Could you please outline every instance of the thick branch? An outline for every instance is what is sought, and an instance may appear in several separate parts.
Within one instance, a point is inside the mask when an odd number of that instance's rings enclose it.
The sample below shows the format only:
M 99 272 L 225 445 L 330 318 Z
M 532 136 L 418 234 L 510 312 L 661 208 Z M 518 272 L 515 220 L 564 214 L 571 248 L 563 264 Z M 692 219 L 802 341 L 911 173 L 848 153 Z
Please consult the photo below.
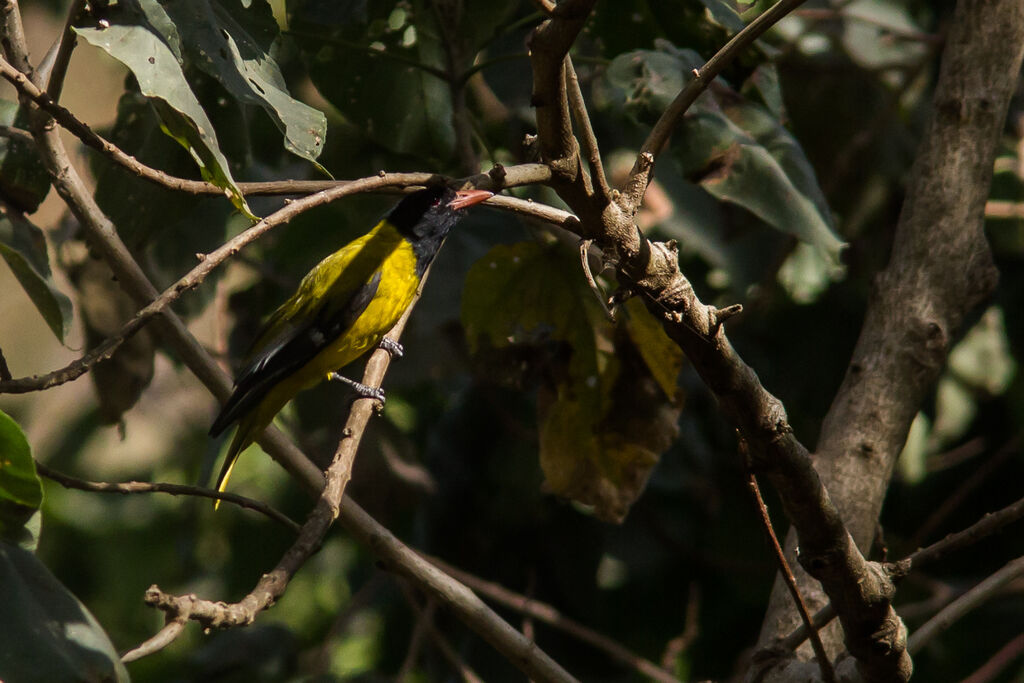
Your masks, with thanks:
M 916 160 L 888 267 L 877 278 L 863 328 L 845 378 L 822 427 L 817 464 L 859 548 L 871 546 L 885 491 L 911 422 L 941 372 L 950 344 L 966 314 L 992 293 L 998 278 L 983 231 L 983 214 L 990 183 L 997 140 L 1004 122 L 1009 99 L 1018 77 L 1024 45 L 1024 6 L 1016 0 L 971 0 L 958 3 L 950 28 L 934 98 L 934 111 Z M 760 641 L 764 645 L 796 626 L 797 618 L 777 583 Z M 820 608 L 826 598 L 803 576 L 801 585 L 804 595 Z M 847 640 L 860 636 L 847 630 Z
M 822 582 L 844 624 L 857 634 L 874 634 L 851 645 L 851 651 L 893 680 L 906 680 L 910 668 L 903 649 L 904 629 L 888 604 L 894 588 L 885 572 L 865 560 L 852 540 L 811 462 L 807 449 L 794 436 L 781 403 L 762 386 L 753 370 L 740 359 L 726 337 L 721 323 L 738 309 L 719 310 L 701 303 L 679 269 L 675 246 L 647 241 L 631 221 L 636 205 L 605 200 L 588 192 L 578 174 L 579 152 L 569 124 L 562 61 L 583 20 L 565 21 L 556 17 L 542 24 L 533 36 L 531 58 L 534 71 L 534 92 L 542 157 L 553 167 L 552 185 L 581 219 L 582 237 L 590 238 L 619 264 L 619 281 L 643 296 L 648 309 L 660 319 L 670 337 L 679 344 L 718 401 L 723 412 L 748 444 L 754 465 L 779 491 L 787 515 L 800 535 L 801 562 Z M 655 155 L 645 150 L 637 158 L 648 178 Z M 732 52 L 721 55 L 717 69 L 736 54 Z M 776 12 L 791 9 L 788 0 Z M 572 158 L 577 166 L 565 162 Z

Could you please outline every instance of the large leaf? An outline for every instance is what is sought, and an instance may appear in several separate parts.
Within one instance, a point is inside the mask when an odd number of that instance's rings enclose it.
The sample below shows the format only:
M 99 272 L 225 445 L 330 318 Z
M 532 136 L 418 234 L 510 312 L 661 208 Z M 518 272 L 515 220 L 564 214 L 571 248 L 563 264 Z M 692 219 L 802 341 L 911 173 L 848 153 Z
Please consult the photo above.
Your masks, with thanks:
M 129 677 L 105 631 L 85 607 L 32 553 L 0 541 L 0 628 L 0 681 L 55 681 L 92 683 L 129 681 Z
M 628 303 L 618 325 L 609 322 L 583 277 L 576 254 L 559 244 L 522 243 L 494 248 L 470 269 L 464 290 L 462 316 L 470 347 L 493 372 L 495 363 L 508 362 L 516 369 L 527 363 L 542 366 L 527 369 L 543 379 L 538 411 L 540 427 L 539 458 L 548 491 L 588 504 L 602 520 L 621 522 L 645 485 L 652 467 L 675 438 L 680 408 L 677 381 L 683 354 L 639 301 Z M 520 352 L 507 356 L 486 352 L 494 348 Z
M 882 0 L 855 0 L 843 6 L 842 45 L 853 60 L 865 69 L 891 68 L 900 66 L 907 67 L 918 64 L 930 48 L 920 37 L 926 34 L 924 30 L 914 19 L 912 9 L 907 4 Z
M 568 367 L 570 382 L 590 410 L 601 411 L 615 373 L 608 373 L 608 366 L 615 363 L 609 326 L 603 322 L 603 314 L 586 285 L 577 261 L 573 261 L 560 246 L 524 242 L 495 247 L 473 266 L 467 276 L 463 292 L 462 317 L 471 350 L 477 350 L 483 343 L 499 348 L 503 346 L 541 344 L 553 341 L 567 344 L 571 354 Z
M 45 197 L 50 187 L 50 176 L 43 163 L 33 142 L 15 137 L 0 137 L 0 195 L 6 197 L 22 211 L 29 213 L 33 213 Z M 11 126 L 23 129 L 28 127 L 28 115 L 17 103 L 6 100 L 0 100 L 0 125 Z
M 94 156 L 93 170 L 97 178 L 95 195 L 98 204 L 117 226 L 119 233 L 158 286 L 165 286 L 195 265 L 195 253 L 211 251 L 222 243 L 233 212 L 231 206 L 218 197 L 196 197 L 184 202 L 180 193 L 136 177 L 122 168 Z M 119 100 L 116 123 L 108 135 L 114 143 L 143 162 L 176 175 L 184 176 L 194 172 L 194 162 L 177 144 L 162 132 L 160 120 L 147 99 L 137 92 L 128 91 Z M 212 108 L 211 113 L 219 127 L 242 115 L 242 108 L 224 95 L 223 88 L 201 73 L 193 86 L 204 104 L 226 98 L 224 105 Z M 250 150 L 246 136 L 221 135 L 222 149 L 233 159 L 249 160 Z M 212 289 L 204 287 L 181 298 L 178 311 L 186 315 L 198 310 L 214 294 Z M 235 214 L 235 220 L 244 221 L 242 217 Z
M 14 207 L 0 201 L 0 253 L 54 334 L 62 343 L 70 327 L 73 312 L 70 299 L 58 290 L 53 280 L 47 254 L 45 238 L 43 232 L 29 221 Z
M 37 512 L 42 502 L 42 486 L 36 471 L 29 444 L 18 424 L 0 410 L 0 540 L 34 547 L 38 529 L 25 528 L 29 521 Z
M 837 264 L 842 243 L 834 233 L 832 219 L 811 167 L 799 145 L 772 113 L 762 105 L 745 99 L 722 83 L 717 83 L 697 100 L 678 127 L 672 139 L 672 148 L 685 173 L 717 199 L 742 207 L 776 229 L 794 235 L 819 249 L 833 264 Z M 640 50 L 619 56 L 611 63 L 599 95 L 599 102 L 604 106 L 616 109 L 643 123 L 652 124 L 690 79 L 689 74 L 704 62 L 691 50 L 678 50 L 664 41 L 657 41 L 658 51 Z M 778 102 L 770 83 L 764 83 L 762 97 L 777 108 Z
M 288 4 L 291 29 L 308 64 L 312 80 L 323 96 L 373 141 L 395 152 L 410 154 L 443 162 L 450 158 L 454 147 L 454 131 L 452 123 L 451 93 L 445 81 L 432 71 L 443 70 L 445 65 L 443 46 L 429 6 L 423 1 L 403 4 L 381 0 L 291 0 Z M 454 27 L 448 27 L 452 35 L 459 35 Z
M 252 213 L 232 177 L 228 162 L 220 148 L 214 128 L 188 83 L 175 55 L 163 40 L 144 26 L 112 24 L 105 27 L 78 27 L 74 30 L 91 44 L 104 50 L 131 70 L 137 81 L 141 92 L 151 98 L 161 117 L 167 134 L 188 150 L 197 164 L 204 179 L 223 188 L 235 207 L 252 218 Z
M 162 7 L 153 0 L 139 0 L 139 4 L 147 16 L 159 17 L 164 10 L 171 21 L 166 29 L 159 29 L 163 39 L 187 60 L 221 83 L 224 88 L 240 101 L 263 108 L 283 134 L 285 149 L 314 163 L 322 150 L 326 135 L 326 118 L 323 113 L 293 98 L 288 92 L 284 78 L 273 56 L 273 47 L 278 34 L 278 28 L 268 3 L 263 0 L 257 0 L 245 6 L 239 2 L 199 0 L 188 2 L 169 3 Z

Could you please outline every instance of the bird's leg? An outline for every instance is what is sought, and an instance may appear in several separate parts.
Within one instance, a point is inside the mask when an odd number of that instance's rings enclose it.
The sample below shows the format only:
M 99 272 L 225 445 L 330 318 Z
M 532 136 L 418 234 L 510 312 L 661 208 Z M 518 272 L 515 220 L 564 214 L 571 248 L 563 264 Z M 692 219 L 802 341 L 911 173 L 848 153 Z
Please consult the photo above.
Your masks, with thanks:
M 379 343 L 379 347 L 389 353 L 393 359 L 401 358 L 404 354 L 404 347 L 397 341 L 388 337 L 383 337 Z
M 347 384 L 362 398 L 369 398 L 377 400 L 383 404 L 385 401 L 385 392 L 380 387 L 372 387 L 346 377 L 335 371 L 333 371 L 327 374 L 328 381 L 338 381 Z

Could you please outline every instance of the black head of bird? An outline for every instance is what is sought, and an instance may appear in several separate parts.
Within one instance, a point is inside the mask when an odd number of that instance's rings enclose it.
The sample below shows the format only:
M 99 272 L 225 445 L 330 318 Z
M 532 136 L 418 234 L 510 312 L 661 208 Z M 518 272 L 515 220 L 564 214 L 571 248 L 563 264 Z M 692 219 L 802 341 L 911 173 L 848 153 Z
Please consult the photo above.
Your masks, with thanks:
M 492 196 L 493 193 L 482 190 L 464 190 L 456 191 L 444 186 L 436 186 L 412 193 L 403 198 L 386 216 L 386 220 L 390 223 L 411 242 L 417 255 L 426 265 L 439 248 L 450 230 L 462 217 L 463 210 Z

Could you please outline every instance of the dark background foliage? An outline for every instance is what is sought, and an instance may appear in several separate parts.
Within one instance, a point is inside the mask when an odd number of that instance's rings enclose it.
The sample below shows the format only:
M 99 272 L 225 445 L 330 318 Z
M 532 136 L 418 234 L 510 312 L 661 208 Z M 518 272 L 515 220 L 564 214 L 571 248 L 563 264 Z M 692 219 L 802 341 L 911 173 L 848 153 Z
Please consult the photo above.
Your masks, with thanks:
M 621 525 L 600 521 L 591 509 L 543 491 L 538 455 L 543 404 L 564 377 L 574 343 L 541 328 L 500 349 L 465 336 L 477 313 L 464 307 L 464 284 L 473 266 L 496 246 L 532 241 L 566 253 L 565 276 L 582 280 L 571 243 L 557 241 L 547 228 L 486 207 L 476 211 L 448 238 L 404 338 L 406 354 L 387 377 L 388 403 L 363 443 L 348 494 L 407 543 L 452 565 L 536 599 L 659 663 L 671 640 L 687 634 L 685 648 L 669 659 L 681 679 L 728 678 L 755 642 L 775 569 L 747 493 L 735 439 L 700 380 L 684 360 L 679 379 L 677 434 Z M 740 57 L 677 130 L 639 223 L 650 236 L 680 240 L 682 268 L 706 302 L 744 304 L 745 313 L 728 324 L 732 343 L 786 407 L 798 437 L 811 447 L 858 335 L 873 277 L 884 265 L 937 71 L 937 56 L 952 3 L 860 1 L 837 12 L 813 1 Z M 337 2 L 298 0 L 275 8 L 287 25 L 274 54 L 292 93 L 327 113 L 328 133 L 318 163 L 336 178 L 362 178 L 383 169 L 465 174 L 531 159 L 523 134 L 533 131 L 526 39 L 541 18 L 531 2 Z M 1002 278 L 997 295 L 970 323 L 934 396 L 923 406 L 886 502 L 877 557 L 896 559 L 1021 497 L 1024 384 L 1014 369 L 1024 347 L 1024 219 L 998 216 L 993 208 L 987 227 Z M 38 557 L 93 613 L 121 651 L 157 631 L 162 619 L 140 601 L 149 584 L 228 600 L 240 598 L 290 543 L 290 535 L 264 518 L 229 508 L 214 514 L 206 501 L 159 497 L 102 497 L 47 485 Z M 169 648 L 128 667 L 136 680 L 389 680 L 402 667 L 417 620 L 400 586 L 377 568 L 370 553 L 336 529 L 276 606 L 249 628 L 206 635 L 193 628 Z M 93 394 L 50 405 L 46 396 L 0 398 L 0 406 L 26 428 L 38 459 L 80 477 L 207 482 L 220 446 L 204 435 L 215 407 L 174 360 L 154 351 L 151 342 Z M 725 1 L 601 2 L 573 52 L 595 127 L 614 176 L 619 150 L 634 151 L 687 70 L 712 54 L 744 22 Z M 261 320 L 315 262 L 374 223 L 394 197 L 359 195 L 304 215 L 246 249 L 235 263 L 175 307 L 229 363 L 237 361 Z M 137 180 L 98 157 L 91 159 L 98 199 L 158 286 L 166 286 L 245 222 L 223 198 L 192 198 Z M 324 177 L 310 164 L 284 151 L 279 130 L 256 104 L 240 102 L 191 62 L 185 71 L 212 121 L 235 180 Z M 969 675 L 1024 627 L 1024 585 L 1017 581 L 914 658 L 918 681 L 953 681 Z M 906 580 L 896 606 L 912 630 L 953 597 L 1024 551 L 1018 526 Z M 159 122 L 129 75 L 108 138 L 152 165 L 184 177 L 197 175 L 188 154 L 159 131 Z M 301 395 L 282 419 L 306 451 L 326 462 L 337 443 L 346 394 L 325 384 Z M 640 677 L 562 631 L 534 624 L 537 643 L 582 681 L 628 681 Z M 309 500 L 273 462 L 254 451 L 242 460 L 233 485 L 301 520 Z M 46 228 L 81 320 L 100 325 L 82 277 L 109 284 L 109 272 L 75 278 L 89 258 L 72 226 Z M 1024 202 L 1019 150 L 1024 132 L 1024 94 L 1012 103 L 991 197 L 1002 202 Z M 484 680 L 516 680 L 519 674 L 484 642 L 439 610 L 436 625 Z M 453 680 L 449 664 L 428 646 L 407 680 Z M 721 151 L 737 139 L 742 120 L 752 162 L 723 169 Z M 767 148 L 785 171 L 773 181 L 753 162 Z M 27 333 L 15 322 L 0 332 L 5 352 Z M 538 187 L 514 190 L 517 195 L 557 203 L 553 193 Z M 250 197 L 251 211 L 264 216 L 282 200 Z M 804 213 L 777 199 L 787 187 L 806 203 Z M 475 69 L 459 86 L 460 105 L 444 77 Z M 578 291 L 546 290 L 593 306 L 585 284 Z M 144 392 L 141 404 L 122 396 L 128 377 Z M 1024 674 L 1020 660 L 995 681 L 1019 681 Z M 833 234 L 847 244 L 837 269 Z M 111 423 L 120 421 L 128 439 L 119 443 Z M 25 296 L 8 285 L 0 302 Z M 58 26 L 63 7 L 49 7 Z

